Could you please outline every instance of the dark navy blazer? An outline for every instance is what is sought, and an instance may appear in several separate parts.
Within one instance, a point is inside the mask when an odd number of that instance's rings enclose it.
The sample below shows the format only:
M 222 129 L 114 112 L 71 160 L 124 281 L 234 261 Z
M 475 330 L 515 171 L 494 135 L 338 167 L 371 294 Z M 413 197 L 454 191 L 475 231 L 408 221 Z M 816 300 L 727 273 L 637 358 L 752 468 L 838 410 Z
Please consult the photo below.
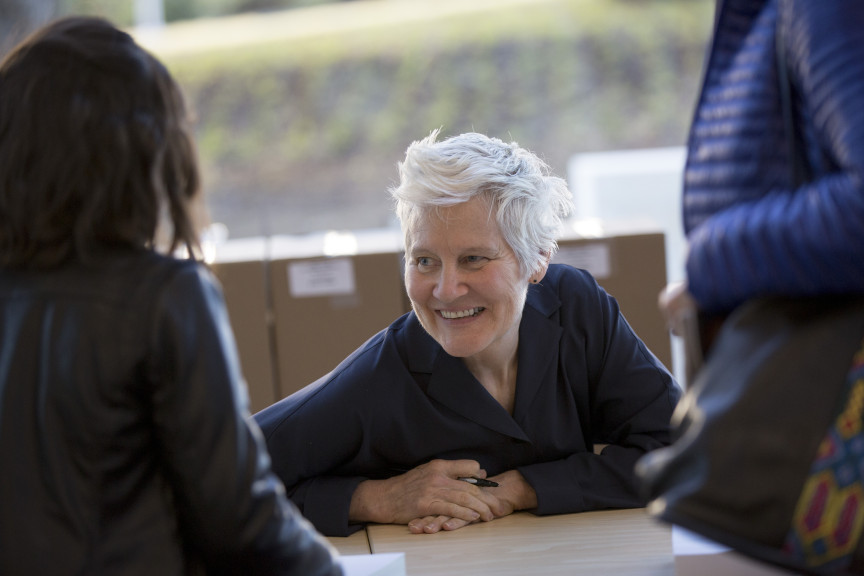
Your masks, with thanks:
M 460 358 L 451 357 L 424 330 L 412 311 L 366 342 L 327 376 L 255 415 L 267 440 L 274 468 L 302 513 L 325 535 L 345 535 L 353 531 L 348 520 L 349 503 L 355 487 L 365 479 L 390 477 L 433 459 L 476 459 L 490 476 L 517 468 L 537 492 L 539 515 L 645 505 L 632 469 L 636 460 L 647 451 L 670 443 L 669 422 L 680 392 L 671 375 L 637 337 L 619 311 L 618 305 L 587 272 L 563 265 L 552 265 L 541 283 L 530 287 L 520 326 L 515 407 L 512 417 L 476 380 Z M 599 455 L 593 454 L 594 443 L 611 444 Z

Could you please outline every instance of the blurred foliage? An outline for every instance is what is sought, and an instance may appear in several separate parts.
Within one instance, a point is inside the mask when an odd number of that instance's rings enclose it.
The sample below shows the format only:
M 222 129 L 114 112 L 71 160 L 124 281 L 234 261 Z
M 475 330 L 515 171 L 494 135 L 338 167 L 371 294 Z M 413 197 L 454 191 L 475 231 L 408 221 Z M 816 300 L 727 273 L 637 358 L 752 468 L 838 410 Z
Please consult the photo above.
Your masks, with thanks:
M 162 0 L 165 19 L 169 22 L 204 17 L 216 17 L 254 11 L 268 11 L 302 7 L 335 2 L 340 0 Z M 57 0 L 57 13 L 61 15 L 74 14 L 87 14 L 103 16 L 120 26 L 131 26 L 134 22 L 134 0 Z
M 364 228 L 388 225 L 393 219 L 387 188 L 397 180 L 397 164 L 409 143 L 440 127 L 444 135 L 473 130 L 518 142 L 545 158 L 556 173 L 566 177 L 568 159 L 578 152 L 677 145 L 685 143 L 711 26 L 714 0 L 552 0 L 490 3 L 490 8 L 387 25 L 384 11 L 413 0 L 365 0 L 335 8 L 381 5 L 381 23 L 242 43 L 215 42 L 213 49 L 156 52 L 181 83 L 196 117 L 196 136 L 213 219 L 227 224 L 232 237 L 274 233 L 300 233 L 332 228 Z M 253 10 L 264 11 L 324 4 L 326 0 L 165 0 L 166 19 L 175 20 Z M 57 13 L 101 14 L 121 25 L 131 25 L 134 0 L 44 0 L 57 6 Z M 319 6 L 288 11 L 297 15 L 330 8 Z M 250 20 L 235 16 L 239 26 L 252 26 Z M 435 6 L 435 1 L 417 2 L 417 6 Z
M 363 228 L 389 225 L 392 217 L 386 188 L 397 180 L 396 165 L 409 143 L 440 127 L 445 135 L 476 130 L 524 145 L 545 158 L 559 175 L 566 177 L 567 160 L 572 154 L 586 151 L 684 145 L 714 10 L 711 0 L 564 0 L 542 2 L 526 10 L 524 4 L 435 20 L 268 42 L 184 55 L 162 56 L 183 87 L 197 117 L 197 136 L 213 218 L 228 224 L 232 237 L 273 233 L 299 233 L 331 228 Z
M 203 17 L 221 16 L 254 11 L 267 11 L 302 7 L 320 4 L 331 3 L 339 0 L 164 0 L 165 19 L 171 21 Z
M 79 15 L 98 15 L 106 18 L 119 26 L 130 26 L 133 22 L 133 0 L 57 0 L 57 14 L 61 16 L 73 14 Z

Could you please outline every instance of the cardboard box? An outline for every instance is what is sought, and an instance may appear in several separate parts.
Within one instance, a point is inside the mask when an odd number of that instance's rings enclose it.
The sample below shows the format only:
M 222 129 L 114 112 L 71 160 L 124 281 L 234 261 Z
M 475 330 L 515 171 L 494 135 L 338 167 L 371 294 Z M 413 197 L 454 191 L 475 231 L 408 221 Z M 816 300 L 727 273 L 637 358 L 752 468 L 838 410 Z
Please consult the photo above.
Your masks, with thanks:
M 250 409 L 253 414 L 278 400 L 272 353 L 271 334 L 272 326 L 269 299 L 268 263 L 266 259 L 266 242 L 261 239 L 251 239 L 240 243 L 233 243 L 230 249 L 221 251 L 217 260 L 210 266 L 221 283 L 240 359 L 241 368 L 245 377 L 250 398 Z
M 566 235 L 559 239 L 559 250 L 552 262 L 565 263 L 589 271 L 603 288 L 616 299 L 625 318 L 646 345 L 668 369 L 672 370 L 671 344 L 670 335 L 657 303 L 659 294 L 666 284 L 666 266 L 664 236 L 663 232 L 642 232 L 590 238 Z
M 273 251 L 283 256 L 270 261 L 270 272 L 275 328 L 275 348 L 279 378 L 279 396 L 285 397 L 325 375 L 358 347 L 407 311 L 402 275 L 401 235 L 396 231 L 388 231 L 381 237 L 353 236 L 353 243 L 348 240 L 350 254 L 325 256 L 320 253 L 333 250 L 316 250 L 309 244 L 302 246 L 285 241 Z M 310 252 L 319 252 L 317 256 L 308 256 Z M 283 257 L 293 252 L 293 256 Z

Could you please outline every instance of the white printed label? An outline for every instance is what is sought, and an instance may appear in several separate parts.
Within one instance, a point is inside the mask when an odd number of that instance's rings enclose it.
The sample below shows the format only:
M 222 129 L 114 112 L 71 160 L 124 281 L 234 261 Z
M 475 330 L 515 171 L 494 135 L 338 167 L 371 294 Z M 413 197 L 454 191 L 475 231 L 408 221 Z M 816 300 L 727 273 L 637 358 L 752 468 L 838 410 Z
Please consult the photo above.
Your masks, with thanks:
M 611 264 L 610 249 L 608 243 L 592 243 L 579 246 L 564 246 L 560 248 L 553 261 L 557 263 L 567 264 L 577 268 L 585 269 L 597 279 L 608 278 L 611 274 Z
M 347 295 L 353 294 L 356 290 L 355 274 L 352 258 L 334 258 L 330 259 L 293 262 L 289 264 L 288 271 L 289 290 L 292 297 L 296 298 Z

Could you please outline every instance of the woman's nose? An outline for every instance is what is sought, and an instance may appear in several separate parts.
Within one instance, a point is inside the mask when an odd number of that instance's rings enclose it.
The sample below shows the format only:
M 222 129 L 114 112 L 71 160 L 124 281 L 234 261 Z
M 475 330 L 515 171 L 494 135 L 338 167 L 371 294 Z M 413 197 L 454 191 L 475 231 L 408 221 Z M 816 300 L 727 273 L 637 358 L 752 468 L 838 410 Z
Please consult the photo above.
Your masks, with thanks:
M 468 290 L 463 273 L 457 266 L 444 266 L 441 269 L 440 273 L 437 279 L 434 291 L 435 298 L 443 302 L 449 302 L 454 300 L 465 294 Z

